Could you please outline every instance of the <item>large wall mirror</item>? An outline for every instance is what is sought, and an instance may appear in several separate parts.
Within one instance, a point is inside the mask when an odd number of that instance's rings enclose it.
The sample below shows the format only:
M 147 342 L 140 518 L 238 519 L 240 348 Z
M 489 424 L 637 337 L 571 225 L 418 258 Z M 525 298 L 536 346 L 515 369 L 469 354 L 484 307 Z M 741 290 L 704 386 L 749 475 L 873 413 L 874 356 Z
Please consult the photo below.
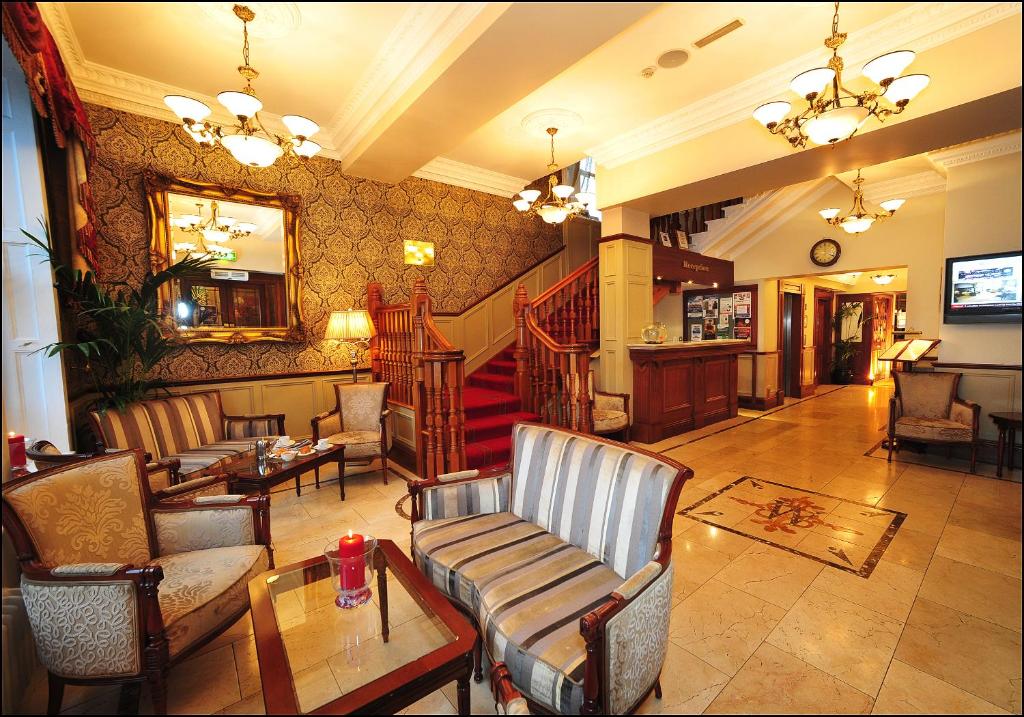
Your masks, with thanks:
M 155 273 L 190 256 L 209 256 L 217 260 L 213 267 L 164 285 L 160 298 L 162 314 L 171 318 L 183 340 L 236 343 L 255 341 L 296 341 L 302 339 L 301 297 L 298 225 L 299 199 L 294 195 L 269 194 L 146 173 L 146 184 L 151 236 L 151 260 Z

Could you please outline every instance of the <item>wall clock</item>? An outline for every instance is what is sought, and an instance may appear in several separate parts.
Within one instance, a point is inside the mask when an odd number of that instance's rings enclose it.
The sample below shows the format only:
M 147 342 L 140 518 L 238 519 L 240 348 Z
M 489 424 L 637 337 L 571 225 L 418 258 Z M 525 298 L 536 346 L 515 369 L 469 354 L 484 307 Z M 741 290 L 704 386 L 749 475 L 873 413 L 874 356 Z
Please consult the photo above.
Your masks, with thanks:
M 810 250 L 810 258 L 815 265 L 822 267 L 830 267 L 837 263 L 841 254 L 841 248 L 838 242 L 830 238 L 823 238 L 814 244 Z

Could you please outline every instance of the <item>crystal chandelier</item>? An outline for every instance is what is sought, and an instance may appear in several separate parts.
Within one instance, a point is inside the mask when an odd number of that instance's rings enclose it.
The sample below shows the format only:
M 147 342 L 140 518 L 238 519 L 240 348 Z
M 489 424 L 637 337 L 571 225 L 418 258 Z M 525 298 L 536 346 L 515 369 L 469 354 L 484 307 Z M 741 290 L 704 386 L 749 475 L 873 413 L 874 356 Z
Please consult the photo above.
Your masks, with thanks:
M 540 200 L 541 191 L 534 189 L 525 189 L 518 194 L 520 198 L 513 201 L 513 206 L 521 212 L 535 214 L 550 224 L 560 224 L 568 218 L 573 218 L 587 213 L 587 207 L 595 201 L 594 195 L 588 192 L 575 193 L 575 200 L 570 200 L 576 190 L 573 185 L 559 184 L 555 173 L 559 168 L 554 157 L 554 140 L 558 130 L 552 127 L 546 130 L 550 137 L 551 161 L 548 166 L 548 171 L 552 173 L 548 178 L 548 194 Z
M 866 210 L 863 203 L 863 192 L 862 185 L 864 181 L 859 169 L 854 182 L 854 194 L 853 205 L 849 213 L 844 216 L 840 216 L 840 208 L 828 208 L 819 211 L 819 215 L 830 224 L 841 228 L 849 234 L 858 234 L 867 231 L 875 221 L 880 221 L 891 217 L 904 204 L 905 199 L 893 198 L 879 203 L 884 212 L 876 213 L 871 213 Z
M 266 130 L 257 114 L 263 107 L 250 83 L 260 75 L 249 63 L 249 40 L 247 27 L 256 14 L 246 6 L 234 5 L 233 12 L 243 23 L 243 64 L 236 68 L 246 83 L 241 91 L 225 91 L 218 94 L 217 99 L 239 121 L 236 125 L 220 126 L 206 120 L 212 110 L 205 104 L 192 98 L 180 95 L 166 95 L 163 100 L 180 119 L 185 130 L 197 143 L 208 145 L 220 144 L 241 164 L 254 167 L 269 167 L 284 154 L 308 158 L 318 153 L 322 147 L 308 138 L 320 130 L 314 121 L 298 115 L 283 115 L 282 120 L 290 133 L 289 137 L 282 137 Z
M 900 75 L 914 60 L 915 53 L 908 50 L 894 51 L 873 59 L 863 66 L 862 74 L 878 86 L 857 94 L 842 85 L 843 61 L 837 50 L 846 40 L 848 34 L 839 32 L 839 2 L 836 2 L 831 35 L 823 42 L 833 53 L 826 66 L 810 69 L 796 76 L 790 83 L 790 89 L 806 101 L 808 105 L 797 116 L 788 117 L 792 105 L 787 101 L 772 101 L 757 107 L 752 116 L 772 133 L 786 138 L 793 147 L 804 147 L 808 140 L 817 145 L 831 144 L 851 138 L 870 116 L 883 123 L 891 115 L 902 113 L 912 99 L 929 84 L 930 78 L 924 74 Z M 893 106 L 883 106 L 882 98 Z
M 202 216 L 203 204 L 196 202 L 197 211 L 193 214 L 183 214 L 172 217 L 170 224 L 181 233 L 196 235 L 199 242 L 178 242 L 174 244 L 175 251 L 197 255 L 210 255 L 220 258 L 233 260 L 236 256 L 236 251 L 222 244 L 228 240 L 249 238 L 257 228 L 257 224 L 249 222 L 239 222 L 233 217 L 220 215 L 217 201 L 211 201 L 211 217 L 204 221 Z

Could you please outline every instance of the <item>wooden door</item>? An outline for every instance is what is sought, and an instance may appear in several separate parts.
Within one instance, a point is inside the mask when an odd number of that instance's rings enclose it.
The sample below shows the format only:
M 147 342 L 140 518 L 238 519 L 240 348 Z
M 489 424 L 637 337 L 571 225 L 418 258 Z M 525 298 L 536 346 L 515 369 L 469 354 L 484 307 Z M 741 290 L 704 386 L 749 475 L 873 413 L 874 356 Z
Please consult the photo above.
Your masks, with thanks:
M 864 294 L 850 294 L 840 295 L 839 300 L 840 308 L 849 304 L 860 304 L 860 313 L 853 316 L 841 330 L 843 339 L 855 339 L 856 353 L 852 362 L 852 383 L 869 384 L 870 380 L 873 338 L 872 332 L 874 303 L 870 293 Z M 856 326 L 857 320 L 863 316 L 864 319 L 858 330 Z
M 815 363 L 815 385 L 831 383 L 830 371 L 832 347 L 832 314 L 833 295 L 831 291 L 819 289 L 815 289 L 815 302 L 813 335 Z

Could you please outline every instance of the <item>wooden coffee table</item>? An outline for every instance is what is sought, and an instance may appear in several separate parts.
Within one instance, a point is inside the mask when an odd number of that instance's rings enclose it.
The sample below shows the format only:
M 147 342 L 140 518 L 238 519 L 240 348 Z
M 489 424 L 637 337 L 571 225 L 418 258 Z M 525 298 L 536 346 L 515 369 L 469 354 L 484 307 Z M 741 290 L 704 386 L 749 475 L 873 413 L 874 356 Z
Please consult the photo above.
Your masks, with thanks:
M 301 475 L 311 470 L 332 462 L 337 462 L 339 470 L 339 482 L 343 471 L 344 445 L 332 446 L 326 450 L 315 452 L 311 455 L 303 457 L 299 456 L 288 462 L 277 460 L 268 460 L 266 471 L 258 472 L 255 457 L 251 451 L 236 457 L 216 470 L 228 474 L 230 490 L 248 493 L 258 492 L 262 495 L 268 495 L 271 488 L 283 482 L 294 479 L 296 494 L 301 497 Z M 344 496 L 342 487 L 342 500 Z
M 315 712 L 319 714 L 394 714 L 451 682 L 457 681 L 459 715 L 470 715 L 469 688 L 476 631 L 391 540 L 380 540 L 375 552 L 376 584 L 371 602 L 353 609 L 337 608 L 327 560 L 321 556 L 264 573 L 249 583 L 251 608 L 266 714 L 293 714 Z

